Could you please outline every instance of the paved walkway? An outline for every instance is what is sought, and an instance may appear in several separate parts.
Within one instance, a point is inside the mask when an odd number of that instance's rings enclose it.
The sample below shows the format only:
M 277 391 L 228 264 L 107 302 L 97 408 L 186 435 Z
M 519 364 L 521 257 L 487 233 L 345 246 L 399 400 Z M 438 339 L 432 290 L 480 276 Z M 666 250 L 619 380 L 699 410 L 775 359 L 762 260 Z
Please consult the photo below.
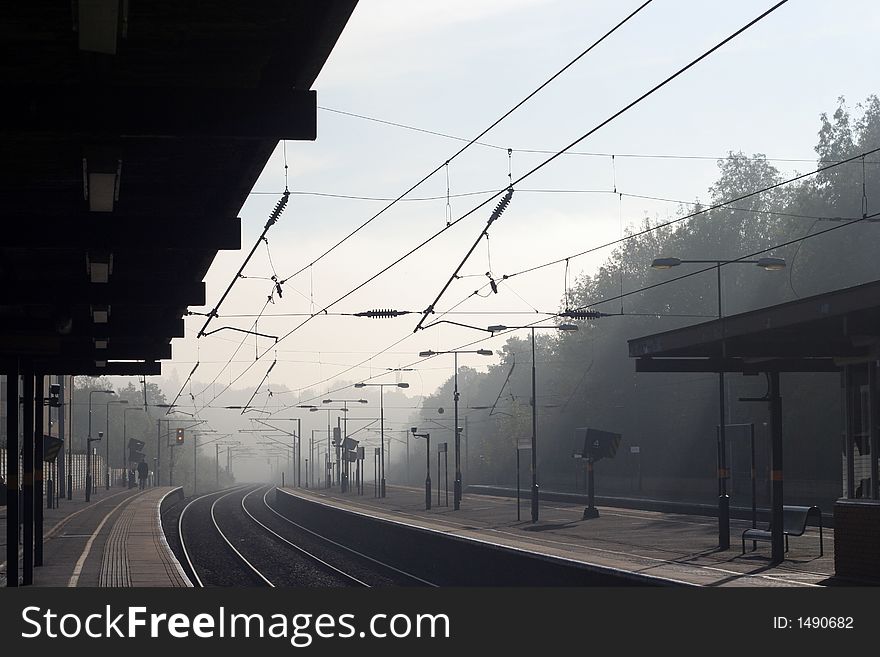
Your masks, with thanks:
M 582 520 L 583 505 L 542 501 L 539 523 L 531 524 L 529 500 L 523 498 L 520 522 L 516 517 L 516 499 L 485 495 L 465 494 L 459 511 L 452 511 L 452 490 L 449 496 L 449 507 L 438 505 L 435 489 L 430 512 L 424 509 L 424 489 L 389 486 L 386 499 L 374 498 L 369 485 L 364 496 L 324 489 L 302 490 L 289 487 L 285 490 L 343 508 L 451 534 L 590 563 L 702 586 L 814 586 L 826 584 L 833 574 L 833 530 L 824 529 L 824 556 L 820 557 L 818 528 L 809 527 L 804 537 L 790 537 L 790 549 L 783 564 L 770 566 L 770 543 L 760 541 L 753 553 L 749 542 L 745 556 L 741 554 L 740 534 L 751 522 L 731 520 L 731 548 L 726 551 L 717 551 L 717 520 L 711 517 L 664 513 L 599 506 L 600 518 Z
M 62 500 L 58 509 L 45 509 L 44 565 L 34 570 L 34 586 L 96 586 L 136 587 L 140 586 L 171 587 L 191 586 L 165 540 L 161 525 L 159 509 L 162 499 L 174 490 L 168 486 L 144 490 L 126 489 L 97 490 L 90 503 Z M 0 526 L 5 539 L 5 513 L 0 516 Z

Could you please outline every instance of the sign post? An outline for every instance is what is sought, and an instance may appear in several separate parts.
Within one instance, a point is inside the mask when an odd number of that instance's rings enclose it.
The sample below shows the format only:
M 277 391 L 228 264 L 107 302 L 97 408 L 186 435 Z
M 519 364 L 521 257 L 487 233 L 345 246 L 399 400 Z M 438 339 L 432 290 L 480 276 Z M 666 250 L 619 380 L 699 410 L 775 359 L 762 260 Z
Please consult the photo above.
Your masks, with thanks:
M 621 434 L 583 427 L 575 429 L 576 447 L 581 446 L 581 458 L 587 459 L 588 491 L 588 506 L 584 509 L 583 518 L 588 519 L 599 518 L 599 513 L 595 505 L 594 463 L 603 458 L 614 458 L 621 441 Z
M 521 520 L 521 503 L 520 480 L 520 451 L 525 450 L 530 450 L 532 447 L 531 438 L 521 438 L 517 441 L 516 458 L 516 487 L 517 509 L 517 521 Z

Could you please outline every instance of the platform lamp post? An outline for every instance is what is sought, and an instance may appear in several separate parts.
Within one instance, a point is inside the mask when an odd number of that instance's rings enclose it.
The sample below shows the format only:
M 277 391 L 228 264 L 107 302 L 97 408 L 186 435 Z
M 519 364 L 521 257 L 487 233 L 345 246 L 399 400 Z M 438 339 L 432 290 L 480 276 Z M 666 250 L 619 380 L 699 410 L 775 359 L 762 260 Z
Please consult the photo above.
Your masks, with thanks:
M 123 462 L 123 466 L 127 474 L 128 468 L 126 466 L 128 462 L 125 458 L 125 451 L 127 448 L 127 441 L 126 422 L 128 413 L 134 411 L 143 411 L 144 409 L 138 406 L 136 407 L 127 408 L 123 410 L 123 437 L 122 446 Z
M 725 550 L 730 548 L 729 505 L 729 498 L 727 486 L 728 476 L 726 449 L 726 433 L 725 374 L 722 367 L 719 376 L 719 414 L 718 437 L 718 488 L 719 492 L 718 513 L 719 549 Z M 751 264 L 768 271 L 778 271 L 786 268 L 785 259 L 777 257 L 767 257 L 745 260 L 697 259 L 681 259 L 673 257 L 663 257 L 652 260 L 652 269 L 665 270 L 684 264 L 710 264 L 715 266 L 717 290 L 717 315 L 719 320 L 723 318 L 722 300 L 721 266 L 731 264 Z M 722 325 L 721 356 L 722 360 L 727 356 Z
M 316 412 L 322 410 L 327 410 L 328 414 L 327 435 L 327 450 L 329 455 L 332 445 L 332 433 L 331 414 L 333 410 L 344 412 L 342 413 L 347 413 L 348 411 L 347 407 L 339 407 L 323 409 L 317 406 L 300 406 L 303 408 L 309 408 L 309 412 Z M 332 479 L 332 463 L 331 465 L 330 475 L 328 478 L 328 488 Z
M 426 510 L 431 510 L 431 489 L 430 466 L 430 433 L 418 433 L 418 427 L 411 427 L 410 431 L 415 438 L 426 438 L 426 469 L 425 492 L 425 506 Z
M 539 488 L 537 476 L 537 406 L 536 385 L 535 330 L 539 328 L 551 328 L 561 331 L 569 332 L 578 330 L 578 326 L 570 323 L 564 323 L 551 327 L 493 325 L 486 328 L 492 333 L 515 329 L 531 329 L 531 345 L 532 363 L 531 376 L 532 398 L 531 402 L 532 408 L 531 467 L 532 482 L 531 491 L 531 522 L 537 522 L 539 518 Z
M 385 387 L 409 388 L 409 384 L 404 382 L 400 382 L 392 384 L 378 383 L 365 383 L 361 382 L 354 384 L 354 388 L 375 387 L 380 387 L 380 476 L 379 497 L 385 498 L 386 494 L 385 464 L 384 459 L 384 407 L 383 396 Z
M 112 400 L 105 403 L 106 411 L 106 425 L 104 434 L 106 439 L 105 444 L 105 454 L 106 490 L 109 490 L 111 485 L 109 443 L 109 405 L 114 404 L 128 404 L 128 400 Z
M 369 400 L 363 399 L 323 399 L 322 404 L 338 403 L 343 404 L 342 410 L 347 415 L 343 415 L 343 431 L 339 442 L 336 446 L 336 476 L 344 493 L 347 488 L 347 474 L 344 482 L 342 474 L 344 468 L 341 462 L 340 456 L 342 453 L 344 439 L 347 437 L 347 423 L 348 403 L 354 403 L 367 404 Z
M 460 396 L 458 388 L 458 354 L 476 354 L 484 356 L 493 356 L 493 351 L 486 349 L 476 350 L 449 350 L 441 351 L 427 350 L 419 353 L 419 357 L 424 358 L 450 353 L 454 354 L 454 461 L 455 469 L 453 505 L 453 510 L 459 510 L 462 496 L 462 480 L 460 450 L 460 439 L 461 429 L 459 425 L 458 405 Z
M 91 390 L 89 394 L 88 419 L 88 428 L 86 458 L 86 480 L 85 499 L 87 503 L 91 500 L 92 481 L 91 462 L 92 442 L 99 440 L 103 437 L 103 432 L 99 432 L 99 438 L 93 439 L 91 434 L 92 402 L 92 394 L 109 394 L 114 395 L 117 393 L 113 390 Z

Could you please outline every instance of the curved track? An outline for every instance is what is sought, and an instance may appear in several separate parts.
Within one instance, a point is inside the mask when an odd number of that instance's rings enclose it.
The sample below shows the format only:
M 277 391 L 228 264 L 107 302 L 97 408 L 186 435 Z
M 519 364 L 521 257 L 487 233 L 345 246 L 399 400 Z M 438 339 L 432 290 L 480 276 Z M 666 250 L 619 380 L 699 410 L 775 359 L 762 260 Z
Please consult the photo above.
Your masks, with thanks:
M 195 586 L 355 586 L 432 585 L 431 583 L 321 536 L 298 524 L 274 508 L 269 501 L 271 487 L 250 485 L 209 493 L 193 499 L 182 510 L 178 520 L 178 531 L 183 559 Z

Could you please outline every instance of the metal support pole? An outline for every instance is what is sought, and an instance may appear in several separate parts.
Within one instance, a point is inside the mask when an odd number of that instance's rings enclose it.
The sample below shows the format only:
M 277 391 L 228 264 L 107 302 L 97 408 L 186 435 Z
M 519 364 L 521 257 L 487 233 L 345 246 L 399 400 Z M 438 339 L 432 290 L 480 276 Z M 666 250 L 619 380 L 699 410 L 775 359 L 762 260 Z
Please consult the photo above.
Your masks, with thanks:
M 846 481 L 846 497 L 850 499 L 855 498 L 854 467 L 855 452 L 854 447 L 855 424 L 856 421 L 853 366 L 847 364 L 844 368 L 844 393 L 845 427 Z
M 197 433 L 193 431 L 193 452 L 194 456 L 193 463 L 193 496 L 197 495 Z
M 445 501 L 445 506 L 448 507 L 449 506 L 448 473 L 448 450 L 444 454 L 444 479 Z
M 517 446 L 516 453 L 516 488 L 517 510 L 517 518 L 518 522 L 521 518 L 520 505 L 521 494 L 520 493 L 520 450 Z
M 156 469 L 155 481 L 157 487 L 162 485 L 161 484 L 160 478 L 161 470 L 161 420 L 160 418 L 157 422 L 157 446 Z
M 384 386 L 380 386 L 380 497 L 384 498 L 386 494 L 385 466 L 384 455 L 384 404 L 383 400 L 384 394 Z
M 771 372 L 770 377 L 771 433 L 771 533 L 772 559 L 773 563 L 781 563 L 784 559 L 783 510 L 783 461 L 782 400 L 780 388 L 780 376 L 778 372 Z
M 536 411 L 537 407 L 536 392 L 536 369 L 535 346 L 535 329 L 531 326 L 531 340 L 532 362 L 531 374 L 532 380 L 532 443 L 531 458 L 532 478 L 531 501 L 531 520 L 533 523 L 538 521 L 539 517 L 539 490 L 537 476 L 537 422 Z
M 23 419 L 22 423 L 23 445 L 23 562 L 22 581 L 25 586 L 33 583 L 34 551 L 34 392 L 34 371 L 29 363 L 22 366 L 23 390 Z
M 61 458 L 60 467 L 56 466 L 58 493 L 58 497 L 60 497 L 67 485 L 67 478 L 66 474 L 67 466 L 67 461 L 70 455 L 69 442 L 64 442 L 66 430 L 64 402 L 65 394 L 64 375 L 57 375 L 57 382 L 59 385 L 59 401 L 60 405 L 57 410 L 58 426 L 58 436 L 62 441 Z
M 752 508 L 751 527 L 757 528 L 757 514 L 756 491 L 756 466 L 755 443 L 755 432 L 754 423 L 750 423 L 750 446 L 751 468 L 751 486 Z M 757 547 L 757 542 L 753 540 L 753 549 Z
M 426 479 L 425 483 L 426 495 L 426 510 L 431 510 L 431 489 L 430 466 L 430 434 L 426 433 L 425 435 L 427 443 L 426 450 Z
M 35 384 L 35 410 L 34 433 L 34 483 L 35 491 L 34 514 L 34 566 L 43 566 L 43 514 L 44 494 L 43 490 L 44 480 L 44 400 L 45 396 L 44 377 L 43 373 L 37 373 Z
M 453 428 L 454 434 L 454 458 L 455 472 L 453 502 L 454 502 L 454 510 L 459 510 L 462 496 L 462 481 L 460 461 L 460 441 L 458 405 L 460 396 L 458 388 L 458 353 L 454 351 L 454 424 Z
M 725 374 L 722 370 L 719 374 L 719 439 L 718 443 L 719 455 L 719 470 L 718 475 L 720 488 L 718 504 L 719 508 L 718 515 L 719 549 L 724 550 L 729 549 L 730 545 L 729 506 L 729 496 L 727 490 L 728 476 L 726 446 Z M 718 318 L 722 319 L 722 312 L 721 262 L 716 264 L 717 284 Z M 721 342 L 722 360 L 726 357 L 726 348 L 723 334 L 724 330 L 722 325 L 722 338 Z
M 72 501 L 73 458 L 74 452 L 72 443 L 74 430 L 73 415 L 73 407 L 75 387 L 75 380 L 73 375 L 71 375 L 71 385 L 68 411 L 69 417 L 68 440 L 67 444 L 68 448 L 67 453 L 65 457 L 67 462 L 67 499 Z
M 871 362 L 868 366 L 869 400 L 869 450 L 871 462 L 870 467 L 871 486 L 870 497 L 875 500 L 880 499 L 880 481 L 878 481 L 878 465 L 880 465 L 880 460 L 878 460 L 878 449 L 880 449 L 880 441 L 878 441 L 878 422 L 880 422 L 878 415 L 877 362 Z
M 109 445 L 110 441 L 109 436 L 109 406 L 111 402 L 107 402 L 105 405 L 105 432 L 104 436 L 105 442 L 105 490 L 109 491 L 111 483 L 110 468 L 110 458 Z
M 92 482 L 91 471 L 91 454 L 92 450 L 91 445 L 92 441 L 91 432 L 91 417 L 92 413 L 91 409 L 92 403 L 92 390 L 89 393 L 88 418 L 88 430 L 86 444 L 86 465 L 85 498 L 86 502 L 89 502 L 91 497 L 91 486 Z
M 219 490 L 219 476 L 220 472 L 219 463 L 219 445 L 215 445 L 215 458 L 216 480 L 216 486 Z
M 6 571 L 7 587 L 19 587 L 19 559 L 18 548 L 20 540 L 20 492 L 19 469 L 20 464 L 19 453 L 19 419 L 20 401 L 18 363 L 15 360 L 6 372 L 7 382 L 6 412 L 7 436 L 7 509 L 6 534 Z
M 587 457 L 587 487 L 588 505 L 583 514 L 584 519 L 599 518 L 599 513 L 595 506 L 595 493 L 594 470 L 594 461 L 591 455 Z

